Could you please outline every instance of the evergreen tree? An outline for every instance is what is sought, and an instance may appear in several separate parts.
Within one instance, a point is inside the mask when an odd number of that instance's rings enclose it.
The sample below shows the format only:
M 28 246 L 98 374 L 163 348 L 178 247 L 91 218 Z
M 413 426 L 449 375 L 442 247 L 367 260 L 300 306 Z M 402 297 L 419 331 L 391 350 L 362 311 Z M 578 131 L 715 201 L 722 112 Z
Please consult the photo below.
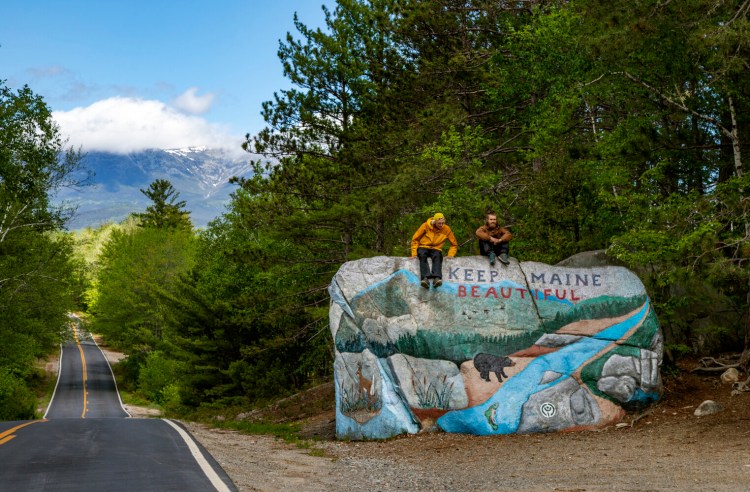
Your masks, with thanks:
M 246 230 L 233 221 L 239 217 L 231 215 L 215 222 L 201 235 L 196 265 L 189 276 L 184 276 L 166 301 L 168 322 L 176 334 L 176 348 L 170 353 L 182 362 L 185 368 L 181 378 L 180 396 L 183 403 L 190 406 L 215 403 L 232 404 L 255 402 L 283 394 L 322 380 L 331 373 L 330 346 L 326 322 L 327 304 L 318 302 L 322 290 L 300 291 L 310 280 L 305 270 L 292 267 L 295 275 L 290 275 L 290 264 L 284 260 L 294 254 L 296 246 L 292 241 L 273 241 L 260 232 Z
M 326 11 L 327 31 L 310 29 L 296 19 L 295 24 L 303 39 L 299 41 L 289 34 L 279 51 L 285 74 L 296 87 L 275 95 L 275 100 L 264 103 L 263 115 L 269 126 L 253 138 L 248 137 L 245 147 L 279 160 L 280 165 L 258 166 L 252 180 L 237 180 L 254 198 L 242 204 L 254 209 L 246 215 L 268 224 L 266 216 L 272 213 L 275 229 L 283 235 L 293 231 L 300 248 L 300 259 L 339 263 L 356 254 L 354 250 L 363 246 L 354 237 L 365 230 L 371 234 L 366 248 L 386 249 L 385 232 L 382 223 L 387 213 L 383 208 L 385 203 L 374 191 L 385 181 L 394 151 L 387 140 L 370 138 L 374 135 L 387 136 L 392 112 L 383 112 L 382 104 L 390 98 L 389 86 L 406 68 L 390 38 L 392 16 L 396 15 L 397 1 L 385 0 L 369 3 L 347 0 L 339 3 L 334 13 Z
M 184 200 L 178 201 L 179 194 L 168 180 L 161 179 L 157 179 L 150 184 L 147 190 L 139 190 L 153 202 L 148 206 L 145 213 L 135 214 L 142 222 L 142 227 L 167 228 L 181 228 L 189 230 L 193 228 L 189 216 L 190 212 L 184 209 L 186 203 Z

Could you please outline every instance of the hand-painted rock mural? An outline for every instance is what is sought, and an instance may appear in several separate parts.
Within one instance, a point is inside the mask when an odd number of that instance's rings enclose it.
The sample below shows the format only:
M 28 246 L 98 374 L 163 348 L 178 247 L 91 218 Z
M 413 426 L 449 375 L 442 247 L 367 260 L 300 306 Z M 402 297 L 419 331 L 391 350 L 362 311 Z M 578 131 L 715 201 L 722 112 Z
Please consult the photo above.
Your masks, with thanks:
M 640 408 L 658 399 L 661 393 L 662 334 L 643 285 L 634 273 L 622 267 L 569 268 L 512 260 L 510 265 L 490 267 L 485 257 L 445 258 L 442 287 L 425 289 L 419 285 L 418 262 L 410 258 L 378 257 L 344 263 L 330 284 L 330 326 L 335 344 L 336 422 L 338 438 L 382 438 L 434 429 L 483 435 L 593 429 L 619 422 L 627 409 Z

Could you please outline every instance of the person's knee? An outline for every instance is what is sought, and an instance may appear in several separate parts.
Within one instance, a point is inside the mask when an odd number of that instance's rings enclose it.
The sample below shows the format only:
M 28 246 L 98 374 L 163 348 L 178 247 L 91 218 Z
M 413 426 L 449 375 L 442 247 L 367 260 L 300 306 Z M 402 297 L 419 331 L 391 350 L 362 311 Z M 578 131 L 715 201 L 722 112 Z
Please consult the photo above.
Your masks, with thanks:
M 489 254 L 492 250 L 492 244 L 487 241 L 478 240 L 479 251 L 480 255 L 484 256 L 488 256 Z

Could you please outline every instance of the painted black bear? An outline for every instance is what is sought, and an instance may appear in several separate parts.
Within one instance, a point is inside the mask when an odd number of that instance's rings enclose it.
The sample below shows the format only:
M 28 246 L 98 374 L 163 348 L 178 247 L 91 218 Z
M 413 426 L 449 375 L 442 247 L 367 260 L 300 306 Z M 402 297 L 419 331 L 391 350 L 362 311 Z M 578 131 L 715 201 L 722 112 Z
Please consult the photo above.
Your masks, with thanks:
M 510 367 L 516 365 L 510 358 L 503 356 L 496 356 L 491 354 L 481 353 L 475 356 L 473 360 L 474 366 L 480 374 L 480 377 L 486 381 L 490 381 L 489 373 L 494 372 L 499 382 L 503 382 L 503 377 L 508 378 L 508 377 L 504 372 L 504 367 Z

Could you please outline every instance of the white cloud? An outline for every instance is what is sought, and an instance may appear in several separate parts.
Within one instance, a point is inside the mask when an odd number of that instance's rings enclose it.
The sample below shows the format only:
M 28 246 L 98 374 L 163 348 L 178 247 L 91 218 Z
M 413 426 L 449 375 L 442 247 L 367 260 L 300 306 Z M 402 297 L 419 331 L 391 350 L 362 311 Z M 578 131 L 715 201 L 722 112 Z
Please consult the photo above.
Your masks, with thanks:
M 167 149 L 201 146 L 224 149 L 241 152 L 240 146 L 243 140 L 242 136 L 230 135 L 226 127 L 209 122 L 201 117 L 186 115 L 159 101 L 120 97 L 114 97 L 93 103 L 89 106 L 76 108 L 69 111 L 53 111 L 53 117 L 60 127 L 61 133 L 69 138 L 69 144 L 84 151 L 107 151 L 117 153 L 125 153 L 152 148 Z
M 173 105 L 180 110 L 190 114 L 200 115 L 208 111 L 210 108 L 215 98 L 214 94 L 210 93 L 200 96 L 197 95 L 198 87 L 191 87 L 172 101 Z

